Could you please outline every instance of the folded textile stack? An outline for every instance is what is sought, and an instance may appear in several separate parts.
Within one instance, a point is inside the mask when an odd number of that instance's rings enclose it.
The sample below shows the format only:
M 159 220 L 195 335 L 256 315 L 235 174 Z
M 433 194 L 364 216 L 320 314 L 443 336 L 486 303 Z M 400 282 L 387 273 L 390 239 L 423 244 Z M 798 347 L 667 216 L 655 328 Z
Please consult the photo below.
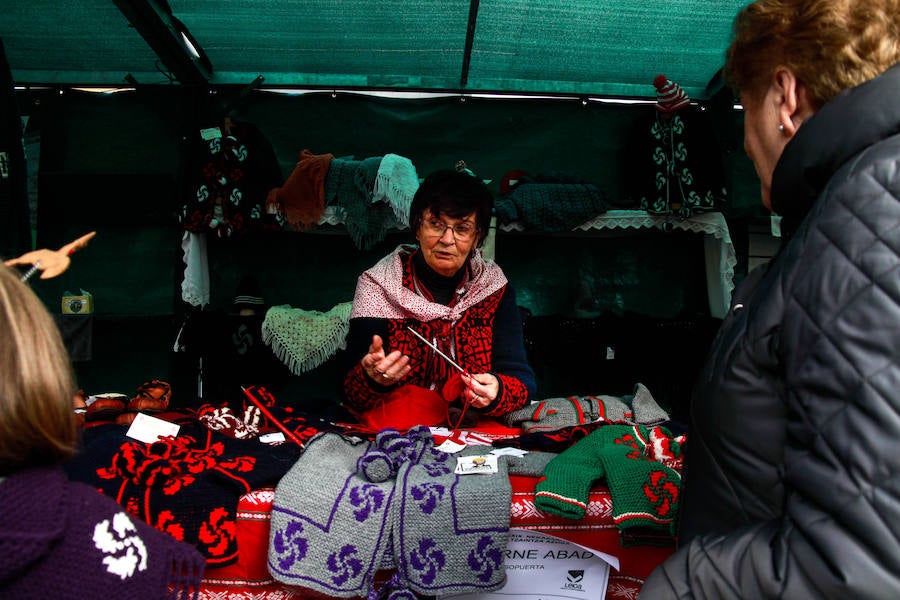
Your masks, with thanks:
M 553 232 L 570 231 L 577 226 L 609 209 L 609 205 L 603 193 L 596 185 L 577 183 L 519 183 L 509 194 L 498 199 L 495 203 L 495 213 L 500 224 L 504 225 L 514 222 L 520 222 L 527 230 Z

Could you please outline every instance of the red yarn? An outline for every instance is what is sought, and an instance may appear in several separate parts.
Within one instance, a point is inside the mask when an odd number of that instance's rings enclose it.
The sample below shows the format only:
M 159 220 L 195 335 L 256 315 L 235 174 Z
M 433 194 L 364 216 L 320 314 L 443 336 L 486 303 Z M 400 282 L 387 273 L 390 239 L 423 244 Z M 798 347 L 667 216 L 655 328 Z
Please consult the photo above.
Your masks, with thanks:
M 447 412 L 447 403 L 437 392 L 418 386 L 409 384 L 398 388 L 390 393 L 383 403 L 360 414 L 358 418 L 360 423 L 377 431 L 388 428 L 393 428 L 403 432 L 417 425 L 436 426 L 445 423 Z
M 468 406 L 466 400 L 462 400 L 463 407 L 456 424 L 450 423 L 449 412 L 449 404 L 461 397 L 466 387 L 459 373 L 455 373 L 447 380 L 440 393 L 412 384 L 402 386 L 391 392 L 381 404 L 361 413 L 357 417 L 360 423 L 374 431 L 380 431 L 386 428 L 393 428 L 403 432 L 417 425 L 434 426 L 448 425 L 453 429 L 457 429 L 462 422 Z

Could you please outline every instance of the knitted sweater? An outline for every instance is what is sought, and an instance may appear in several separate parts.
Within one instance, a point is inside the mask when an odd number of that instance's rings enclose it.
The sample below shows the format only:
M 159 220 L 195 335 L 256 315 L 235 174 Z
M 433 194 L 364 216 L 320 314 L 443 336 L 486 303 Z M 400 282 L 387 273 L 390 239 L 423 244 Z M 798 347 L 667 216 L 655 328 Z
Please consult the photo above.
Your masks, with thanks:
M 425 261 L 416 262 L 417 249 L 410 246 L 400 246 L 372 269 L 363 274 L 357 287 L 348 336 L 347 355 L 352 362 L 344 382 L 345 397 L 349 408 L 365 410 L 379 405 L 395 389 L 372 382 L 365 374 L 359 362 L 367 352 L 374 333 L 382 336 L 386 353 L 397 349 L 410 358 L 411 371 L 401 382 L 439 391 L 454 372 L 451 366 L 406 328 L 411 326 L 429 340 L 436 340 L 441 349 L 470 373 L 494 373 L 500 381 L 500 392 L 494 402 L 483 410 L 486 415 L 499 416 L 522 407 L 535 392 L 535 378 L 525 353 L 521 319 L 514 293 L 497 265 L 482 259 L 478 250 L 470 260 L 467 273 L 447 306 L 431 299 L 438 295 L 426 286 L 439 287 L 433 273 L 422 273 Z M 392 285 L 400 289 L 406 296 L 388 291 Z M 391 277 L 402 281 L 393 283 Z
M 95 598 L 114 598 L 118 600 L 176 598 L 197 598 L 205 560 L 194 548 L 169 536 L 130 516 L 115 502 L 84 484 L 68 481 L 61 469 L 35 468 L 14 474 L 0 483 L 0 557 L 0 599 L 52 598 L 56 600 Z

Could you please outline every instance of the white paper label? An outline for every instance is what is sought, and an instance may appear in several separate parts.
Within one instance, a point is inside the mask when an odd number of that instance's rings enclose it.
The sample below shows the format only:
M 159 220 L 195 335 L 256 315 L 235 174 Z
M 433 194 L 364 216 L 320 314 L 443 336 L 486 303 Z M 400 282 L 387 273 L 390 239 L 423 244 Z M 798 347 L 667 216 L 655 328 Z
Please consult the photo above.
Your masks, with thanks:
M 454 473 L 463 475 L 474 474 L 489 474 L 498 472 L 498 456 L 490 454 L 481 455 L 457 457 L 457 465 Z
M 144 413 L 138 413 L 128 430 L 125 436 L 147 443 L 155 443 L 161 437 L 173 437 L 177 436 L 180 429 L 179 425 L 154 417 Z

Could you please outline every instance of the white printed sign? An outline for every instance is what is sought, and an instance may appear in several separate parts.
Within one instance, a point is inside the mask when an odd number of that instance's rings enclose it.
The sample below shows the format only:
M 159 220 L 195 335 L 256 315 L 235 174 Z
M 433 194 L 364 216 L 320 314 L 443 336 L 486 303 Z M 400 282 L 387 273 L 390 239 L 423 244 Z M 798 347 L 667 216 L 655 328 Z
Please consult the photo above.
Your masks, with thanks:
M 619 568 L 618 558 L 539 532 L 512 528 L 504 560 L 507 577 L 505 586 L 495 592 L 449 596 L 455 600 L 471 600 L 525 598 L 532 600 L 568 599 L 591 600 L 605 597 L 610 567 Z

